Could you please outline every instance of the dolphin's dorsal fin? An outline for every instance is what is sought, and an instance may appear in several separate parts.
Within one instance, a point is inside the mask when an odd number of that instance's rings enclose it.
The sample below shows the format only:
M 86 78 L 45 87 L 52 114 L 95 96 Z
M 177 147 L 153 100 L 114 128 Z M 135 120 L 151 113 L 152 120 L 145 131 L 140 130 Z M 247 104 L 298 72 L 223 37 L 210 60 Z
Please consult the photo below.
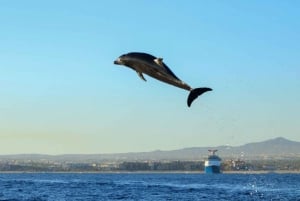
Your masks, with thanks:
M 142 73 L 137 71 L 138 76 L 139 76 L 142 80 L 147 81 L 144 77 Z
M 153 60 L 155 61 L 154 62 L 161 66 L 163 66 L 163 61 L 162 63 L 163 59 L 164 58 L 157 58 Z

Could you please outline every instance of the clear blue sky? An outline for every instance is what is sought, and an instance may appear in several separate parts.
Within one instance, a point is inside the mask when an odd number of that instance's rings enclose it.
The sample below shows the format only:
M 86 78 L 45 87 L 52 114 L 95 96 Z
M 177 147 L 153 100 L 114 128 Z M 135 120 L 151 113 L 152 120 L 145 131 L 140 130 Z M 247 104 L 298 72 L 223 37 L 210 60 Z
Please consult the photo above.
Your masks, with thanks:
M 130 1 L 26 1 L 2 0 L 0 7 L 0 154 L 31 153 L 61 154 L 70 153 L 105 153 L 166 150 L 197 146 L 238 145 L 255 141 L 260 141 L 280 136 L 300 142 L 300 1 L 283 1 L 162 1 L 158 2 L 134 0 Z M 210 87 L 215 90 L 198 98 L 189 109 L 185 104 L 188 92 L 147 77 L 148 82 L 144 82 L 130 69 L 114 65 L 113 61 L 120 55 L 132 51 L 147 52 L 159 57 L 163 57 L 165 62 L 179 78 L 194 87 Z

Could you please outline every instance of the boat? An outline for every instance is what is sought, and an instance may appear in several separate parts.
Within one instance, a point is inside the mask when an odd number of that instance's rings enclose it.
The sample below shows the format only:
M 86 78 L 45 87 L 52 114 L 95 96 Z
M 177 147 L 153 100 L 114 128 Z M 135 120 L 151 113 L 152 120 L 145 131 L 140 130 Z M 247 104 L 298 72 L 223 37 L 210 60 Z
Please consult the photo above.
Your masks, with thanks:
M 209 155 L 207 159 L 206 161 L 205 159 L 205 165 L 204 163 L 205 167 L 205 173 L 221 173 L 220 167 L 221 163 L 221 158 L 215 154 L 218 150 L 214 149 L 216 150 L 207 150 L 209 151 Z

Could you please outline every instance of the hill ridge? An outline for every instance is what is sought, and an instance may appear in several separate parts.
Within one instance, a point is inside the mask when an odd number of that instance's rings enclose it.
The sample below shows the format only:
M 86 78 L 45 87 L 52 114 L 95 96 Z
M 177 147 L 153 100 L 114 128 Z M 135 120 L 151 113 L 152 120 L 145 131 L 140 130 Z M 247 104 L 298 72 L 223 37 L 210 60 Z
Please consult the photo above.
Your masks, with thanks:
M 208 151 L 206 150 L 213 148 L 218 150 L 217 154 L 223 158 L 241 158 L 248 159 L 271 158 L 281 158 L 300 157 L 300 142 L 292 141 L 282 137 L 275 138 L 259 142 L 248 143 L 240 146 L 225 146 L 223 145 L 215 147 L 190 147 L 173 150 L 157 150 L 146 152 L 111 153 L 107 154 L 66 154 L 58 155 L 36 154 L 26 154 L 4 155 L 0 155 L 0 159 L 33 160 L 45 160 L 68 161 L 82 161 L 86 162 L 95 161 L 119 161 L 158 160 L 201 160 L 207 157 Z

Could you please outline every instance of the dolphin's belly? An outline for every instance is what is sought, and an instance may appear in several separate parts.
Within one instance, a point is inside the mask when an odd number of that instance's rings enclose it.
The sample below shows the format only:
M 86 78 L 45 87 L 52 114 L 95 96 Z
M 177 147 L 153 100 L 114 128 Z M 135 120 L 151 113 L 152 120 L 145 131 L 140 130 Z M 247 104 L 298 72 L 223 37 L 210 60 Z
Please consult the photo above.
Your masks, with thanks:
M 172 78 L 169 77 L 159 73 L 160 72 L 153 74 L 148 74 L 148 75 L 157 79 L 161 81 L 172 85 L 189 91 L 192 89 L 190 86 L 180 80 L 179 80 Z
M 191 87 L 182 81 L 168 73 L 163 67 L 159 66 L 153 62 L 153 64 L 151 63 L 140 62 L 136 65 L 132 66 L 138 72 L 140 72 L 148 75 L 161 81 L 175 86 L 189 91 L 192 89 Z

